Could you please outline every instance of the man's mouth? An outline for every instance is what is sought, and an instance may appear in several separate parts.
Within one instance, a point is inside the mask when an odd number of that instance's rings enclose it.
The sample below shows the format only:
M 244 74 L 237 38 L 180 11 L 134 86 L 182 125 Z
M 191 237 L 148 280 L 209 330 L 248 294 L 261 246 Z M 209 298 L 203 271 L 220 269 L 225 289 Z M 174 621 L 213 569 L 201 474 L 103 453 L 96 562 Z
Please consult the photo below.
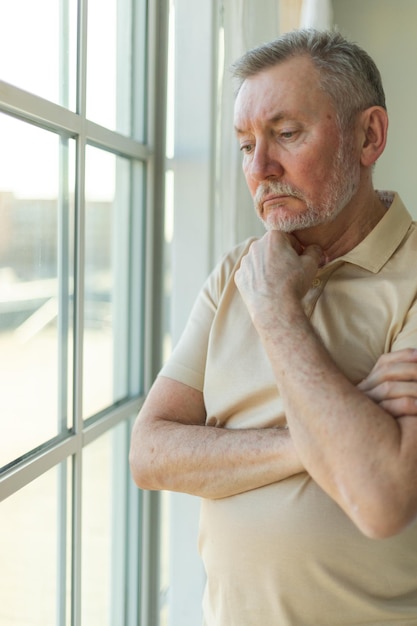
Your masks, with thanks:
M 263 203 L 273 201 L 279 201 L 286 198 L 291 197 L 293 197 L 288 194 L 270 194 L 266 196 L 265 196 L 263 200 Z
M 302 194 L 287 184 L 272 181 L 267 183 L 261 183 L 257 189 L 254 198 L 255 207 L 259 216 L 261 216 L 266 213 L 275 208 L 283 207 L 285 205 L 291 200 L 297 199 L 302 200 Z
M 275 205 L 280 205 L 284 203 L 290 199 L 295 197 L 295 196 L 288 194 L 279 194 L 281 195 L 273 194 L 269 194 L 271 195 L 267 195 L 262 201 L 261 204 L 263 208 L 267 208 L 272 207 Z

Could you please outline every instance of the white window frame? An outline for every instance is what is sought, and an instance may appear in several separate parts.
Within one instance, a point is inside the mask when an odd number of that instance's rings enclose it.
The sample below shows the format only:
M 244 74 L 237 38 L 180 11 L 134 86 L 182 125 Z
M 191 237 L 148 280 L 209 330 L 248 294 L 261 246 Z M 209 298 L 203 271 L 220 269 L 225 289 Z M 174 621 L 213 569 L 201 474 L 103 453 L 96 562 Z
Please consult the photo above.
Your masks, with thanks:
M 168 0 L 148 0 L 147 29 L 148 46 L 147 81 L 147 135 L 144 143 L 98 125 L 86 118 L 87 32 L 87 0 L 78 0 L 78 39 L 77 108 L 75 112 L 0 80 L 0 111 L 58 134 L 63 144 L 69 139 L 76 139 L 77 162 L 76 209 L 76 242 L 74 376 L 73 430 L 46 443 L 5 468 L 0 475 L 0 501 L 4 500 L 53 468 L 60 468 L 60 483 L 63 494 L 67 488 L 67 460 L 72 458 L 72 563 L 71 626 L 81 626 L 81 562 L 82 540 L 81 534 L 83 457 L 84 448 L 106 433 L 114 431 L 118 453 L 126 459 L 125 465 L 115 469 L 115 479 L 122 487 L 119 501 L 117 521 L 119 530 L 117 545 L 113 546 L 116 568 L 112 583 L 113 591 L 111 623 L 115 626 L 155 626 L 159 624 L 159 499 L 156 494 L 139 492 L 131 481 L 128 465 L 128 451 L 131 425 L 150 385 L 161 365 L 162 353 L 162 325 L 163 245 L 166 94 Z M 141 286 L 144 301 L 136 297 L 130 311 L 132 345 L 138 350 L 127 351 L 124 376 L 129 377 L 129 387 L 138 391 L 91 419 L 84 421 L 82 413 L 84 284 L 85 174 L 85 154 L 87 145 L 99 147 L 119 156 L 144 163 L 146 167 L 146 232 L 144 249 L 134 248 L 137 256 L 130 259 L 131 285 L 141 280 L 141 269 L 145 263 L 145 284 Z M 67 626 L 65 593 L 68 556 L 61 541 L 57 626 Z M 60 320 L 61 366 L 67 368 L 66 344 L 67 320 Z M 61 532 L 65 533 L 67 497 L 60 497 Z M 61 272 L 65 273 L 69 250 L 63 245 L 60 257 Z M 133 180 L 131 204 L 141 191 Z M 61 388 L 62 414 L 66 409 L 66 390 Z M 69 299 L 64 287 L 60 297 Z M 61 228 L 66 229 L 65 216 Z

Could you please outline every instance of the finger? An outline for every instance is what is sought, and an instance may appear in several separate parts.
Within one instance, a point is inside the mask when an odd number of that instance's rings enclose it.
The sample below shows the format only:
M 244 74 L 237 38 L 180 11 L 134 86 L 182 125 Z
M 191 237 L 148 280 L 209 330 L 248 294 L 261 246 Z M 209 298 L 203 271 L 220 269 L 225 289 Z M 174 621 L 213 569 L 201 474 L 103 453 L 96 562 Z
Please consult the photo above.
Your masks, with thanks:
M 393 399 L 384 401 L 379 404 L 383 409 L 393 417 L 396 418 L 407 416 L 413 416 L 417 417 L 417 405 L 416 398 L 404 397 L 403 398 Z
M 389 364 L 402 361 L 409 362 L 417 361 L 417 349 L 413 348 L 407 348 L 399 350 L 390 352 L 384 354 L 378 359 L 377 363 L 385 364 Z
M 385 400 L 391 400 L 408 397 L 413 398 L 417 401 L 417 382 L 401 381 L 387 381 L 365 392 L 364 393 L 375 402 L 379 403 Z
M 314 275 L 319 267 L 322 257 L 322 251 L 320 247 L 316 245 L 312 245 L 305 248 L 300 256 L 301 261 L 305 271 L 310 275 Z
M 409 348 L 383 354 L 379 357 L 373 368 L 366 378 L 358 384 L 362 390 L 371 386 L 379 379 L 380 380 L 387 375 L 388 368 L 397 363 L 417 362 L 417 350 L 413 348 Z M 397 369 L 397 375 L 400 373 Z
M 304 247 L 294 235 L 290 233 L 291 234 L 287 234 L 287 238 L 293 248 L 297 253 L 298 255 L 302 255 L 304 251 Z
M 358 384 L 358 388 L 363 391 L 367 391 L 386 381 L 417 381 L 417 361 L 413 360 L 409 361 L 400 361 L 396 362 L 394 359 L 390 359 L 390 361 L 386 360 L 378 363 L 367 377 Z
M 316 264 L 318 266 L 323 256 L 323 252 L 320 246 L 315 244 L 313 244 L 303 249 L 302 256 L 311 258 Z

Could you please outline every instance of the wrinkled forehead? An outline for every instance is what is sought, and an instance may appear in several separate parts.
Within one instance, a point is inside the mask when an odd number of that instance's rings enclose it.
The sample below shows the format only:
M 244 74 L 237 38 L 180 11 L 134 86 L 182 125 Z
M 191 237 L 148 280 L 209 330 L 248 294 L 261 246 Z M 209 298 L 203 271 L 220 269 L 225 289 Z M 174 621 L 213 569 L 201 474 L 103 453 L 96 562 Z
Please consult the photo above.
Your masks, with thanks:
M 258 121 L 270 119 L 275 119 L 279 116 L 317 115 L 319 112 L 335 114 L 334 106 L 330 96 L 323 91 L 320 83 L 318 71 L 308 57 L 295 57 L 264 70 L 244 80 L 236 97 L 234 111 L 234 124 L 237 129 L 241 129 Z

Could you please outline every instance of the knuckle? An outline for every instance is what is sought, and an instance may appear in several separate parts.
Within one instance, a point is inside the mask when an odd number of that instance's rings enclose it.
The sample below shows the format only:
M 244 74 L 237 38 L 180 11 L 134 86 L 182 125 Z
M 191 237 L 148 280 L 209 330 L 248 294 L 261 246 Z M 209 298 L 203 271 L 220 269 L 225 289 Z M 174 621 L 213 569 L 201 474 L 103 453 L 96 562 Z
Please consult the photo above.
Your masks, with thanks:
M 404 397 L 406 398 L 402 398 L 402 408 L 405 415 L 416 415 L 417 413 L 417 405 L 415 399 L 416 398 L 408 397 Z
M 391 397 L 393 388 L 393 382 L 389 380 L 385 380 L 380 386 L 380 392 L 382 396 L 382 397 L 387 398 Z

